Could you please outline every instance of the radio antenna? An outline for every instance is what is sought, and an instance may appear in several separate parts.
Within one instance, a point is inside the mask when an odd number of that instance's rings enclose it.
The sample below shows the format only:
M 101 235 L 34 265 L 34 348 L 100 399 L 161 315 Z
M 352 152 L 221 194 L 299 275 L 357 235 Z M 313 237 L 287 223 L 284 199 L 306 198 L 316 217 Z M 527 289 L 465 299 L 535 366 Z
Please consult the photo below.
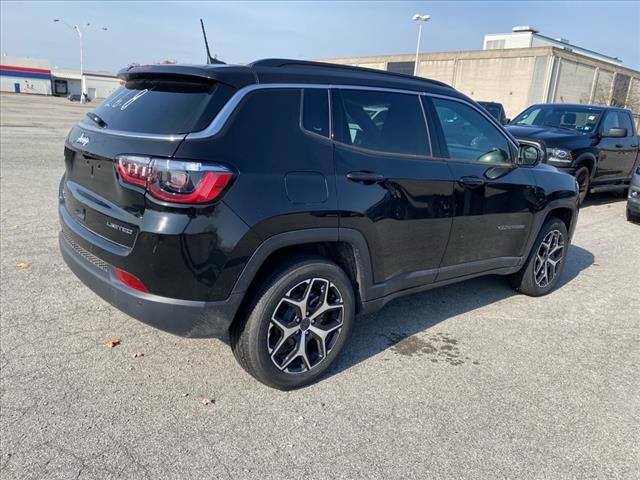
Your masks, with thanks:
M 210 51 L 206 33 L 204 24 L 202 19 L 200 19 L 201 27 L 203 35 L 205 45 L 206 49 L 207 60 L 207 64 L 225 64 L 225 62 L 221 61 L 214 57 L 212 57 Z

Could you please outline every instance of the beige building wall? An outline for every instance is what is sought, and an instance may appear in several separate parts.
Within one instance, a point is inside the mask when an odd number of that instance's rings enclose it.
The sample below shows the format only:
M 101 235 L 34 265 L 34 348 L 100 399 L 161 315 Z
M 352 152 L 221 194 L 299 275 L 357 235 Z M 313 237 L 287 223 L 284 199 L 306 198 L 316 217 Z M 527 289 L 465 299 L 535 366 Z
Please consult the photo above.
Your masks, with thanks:
M 504 105 L 508 117 L 512 118 L 531 104 L 550 102 L 610 104 L 614 102 L 628 106 L 640 119 L 640 72 L 555 47 L 540 47 L 430 53 L 419 55 L 418 76 L 437 80 L 450 85 L 476 100 L 497 101 Z M 325 59 L 321 61 L 387 70 L 390 62 L 413 62 L 416 58 L 412 54 L 364 57 L 352 57 Z M 626 86 L 625 95 L 621 95 L 620 90 Z
M 453 86 L 461 92 L 478 101 L 498 101 L 504 105 L 507 116 L 511 118 L 529 105 L 529 95 L 535 62 L 535 57 L 528 57 L 497 58 L 481 59 L 463 59 L 458 61 Z

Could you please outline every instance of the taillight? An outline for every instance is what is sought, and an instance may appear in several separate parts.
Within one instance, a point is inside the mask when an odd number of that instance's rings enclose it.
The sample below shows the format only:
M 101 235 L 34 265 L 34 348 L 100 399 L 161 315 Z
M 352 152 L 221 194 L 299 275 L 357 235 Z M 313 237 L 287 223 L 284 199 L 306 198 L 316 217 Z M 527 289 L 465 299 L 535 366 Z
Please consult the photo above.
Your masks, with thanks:
M 132 274 L 126 271 L 116 267 L 115 272 L 117 276 L 122 282 L 124 284 L 131 288 L 145 293 L 149 293 L 149 291 L 142 281 Z
M 128 155 L 117 156 L 117 168 L 122 178 L 125 182 L 144 187 L 146 187 L 150 169 L 150 163 L 151 159 L 147 157 Z
M 155 159 L 152 166 L 148 189 L 152 196 L 164 201 L 182 203 L 206 203 L 215 200 L 229 183 L 234 174 L 223 167 L 206 165 L 195 162 L 187 162 L 172 160 L 163 160 Z
M 128 183 L 146 188 L 150 195 L 162 201 L 186 204 L 199 204 L 211 202 L 217 199 L 233 178 L 234 173 L 222 166 L 188 161 L 160 159 L 130 155 L 121 155 L 116 158 L 118 171 L 122 180 Z

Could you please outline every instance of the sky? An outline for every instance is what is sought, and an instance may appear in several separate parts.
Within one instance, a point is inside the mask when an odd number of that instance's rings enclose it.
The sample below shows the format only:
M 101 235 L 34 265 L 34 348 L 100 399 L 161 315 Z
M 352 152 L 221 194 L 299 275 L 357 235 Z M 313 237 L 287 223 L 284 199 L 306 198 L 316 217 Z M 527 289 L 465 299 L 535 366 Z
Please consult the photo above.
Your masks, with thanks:
M 73 25 L 90 23 L 92 28 L 106 26 L 108 31 L 90 30 L 85 37 L 85 70 L 115 72 L 130 63 L 151 63 L 169 59 L 185 63 L 203 63 L 206 59 L 198 18 L 204 18 L 212 52 L 228 63 L 246 63 L 259 58 L 276 57 L 308 59 L 416 52 L 417 24 L 410 19 L 414 13 L 429 14 L 432 18 L 423 28 L 421 52 L 481 50 L 484 33 L 508 33 L 514 25 L 533 25 L 544 35 L 569 39 L 573 44 L 622 59 L 624 66 L 640 70 L 640 1 L 616 1 L 536 2 L 532 1 L 370 2 L 309 1 L 293 2 L 129 2 L 125 1 L 97 2 L 18 2 L 2 0 L 0 4 L 1 29 L 0 54 L 49 59 L 54 67 L 79 68 L 79 47 L 77 35 L 62 24 L 52 22 L 58 17 Z

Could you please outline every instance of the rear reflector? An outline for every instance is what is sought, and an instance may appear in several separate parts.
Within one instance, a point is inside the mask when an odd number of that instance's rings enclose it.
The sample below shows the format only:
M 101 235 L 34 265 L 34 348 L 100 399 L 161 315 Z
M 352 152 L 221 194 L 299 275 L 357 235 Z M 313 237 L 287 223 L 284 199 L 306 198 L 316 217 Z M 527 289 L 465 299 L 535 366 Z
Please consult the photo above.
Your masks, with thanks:
M 124 284 L 131 288 L 145 293 L 149 293 L 149 291 L 142 281 L 132 274 L 121 269 L 116 266 L 115 271 L 117 276 L 122 282 Z

